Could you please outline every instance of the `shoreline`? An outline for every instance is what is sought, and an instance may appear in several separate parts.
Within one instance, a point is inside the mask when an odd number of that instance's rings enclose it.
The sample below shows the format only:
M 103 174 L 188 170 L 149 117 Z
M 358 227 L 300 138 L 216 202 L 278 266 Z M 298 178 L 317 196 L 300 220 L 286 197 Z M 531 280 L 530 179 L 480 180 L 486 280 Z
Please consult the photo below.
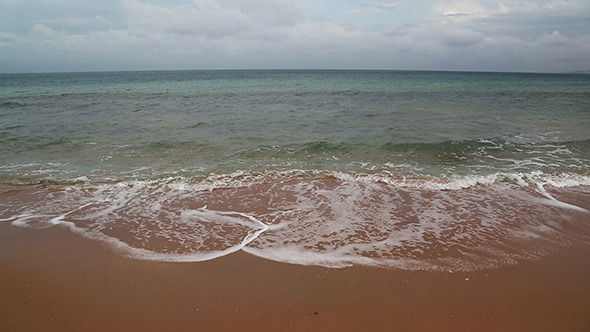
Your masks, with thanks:
M 590 326 L 590 244 L 578 243 L 557 250 L 539 259 L 500 268 L 456 273 L 414 271 L 356 266 L 339 269 L 285 264 L 261 259 L 241 251 L 210 261 L 195 263 L 170 263 L 143 261 L 122 257 L 97 242 L 87 240 L 61 227 L 38 230 L 20 228 L 0 222 L 0 330 L 86 331 L 91 330 L 187 330 L 196 329 L 208 331 L 236 329 L 247 331 L 283 330 L 302 331 L 336 330 L 343 331 L 362 330 L 507 330 L 529 331 L 548 330 L 587 331 Z
M 241 250 L 262 258 L 279 262 L 330 267 L 344 267 L 352 264 L 408 270 L 465 271 L 499 267 L 516 262 L 533 259 L 571 242 L 582 241 L 588 243 L 587 210 L 590 186 L 543 189 L 543 193 L 528 187 L 495 184 L 448 191 L 398 187 L 380 183 L 349 182 L 333 178 L 273 181 L 241 187 L 200 190 L 162 186 L 147 187 L 123 186 L 46 186 L 0 187 L 4 208 L 0 220 L 28 228 L 65 227 L 86 239 L 100 241 L 121 255 L 141 260 L 168 262 L 194 262 L 205 261 Z

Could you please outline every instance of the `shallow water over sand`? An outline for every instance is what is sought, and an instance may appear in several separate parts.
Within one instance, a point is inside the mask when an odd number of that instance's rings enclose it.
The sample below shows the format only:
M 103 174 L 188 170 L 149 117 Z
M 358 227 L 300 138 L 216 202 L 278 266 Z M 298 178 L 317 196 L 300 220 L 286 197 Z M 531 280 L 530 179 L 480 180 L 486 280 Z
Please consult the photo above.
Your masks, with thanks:
M 34 228 L 65 227 L 86 238 L 101 242 L 120 254 L 140 259 L 175 262 L 196 262 L 218 258 L 240 250 L 264 258 L 287 263 L 333 267 L 363 265 L 418 270 L 473 270 L 496 267 L 536 258 L 573 241 L 588 241 L 590 234 L 587 223 L 590 218 L 589 206 L 590 186 L 563 187 L 524 185 L 513 182 L 497 182 L 444 190 L 363 180 L 345 180 L 331 177 L 259 178 L 243 182 L 238 186 L 223 186 L 213 189 L 197 184 L 175 183 L 166 185 L 141 183 L 128 184 L 52 186 L 2 186 L 0 205 L 3 209 L 0 219 L 18 226 Z

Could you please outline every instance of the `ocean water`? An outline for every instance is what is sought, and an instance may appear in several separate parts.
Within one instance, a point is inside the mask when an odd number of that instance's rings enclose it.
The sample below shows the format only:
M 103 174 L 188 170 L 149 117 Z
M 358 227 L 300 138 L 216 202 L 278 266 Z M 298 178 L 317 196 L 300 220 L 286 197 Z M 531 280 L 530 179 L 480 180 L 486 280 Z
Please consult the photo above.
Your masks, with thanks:
M 251 71 L 185 71 L 13 74 L 0 74 L 0 220 L 16 226 L 32 228 L 65 227 L 91 241 L 99 241 L 121 255 L 142 259 L 175 262 L 196 262 L 218 258 L 240 250 L 264 258 L 287 263 L 333 267 L 361 265 L 430 270 L 469 270 L 501 266 L 539 257 L 565 244 L 590 240 L 590 75 L 387 71 Z

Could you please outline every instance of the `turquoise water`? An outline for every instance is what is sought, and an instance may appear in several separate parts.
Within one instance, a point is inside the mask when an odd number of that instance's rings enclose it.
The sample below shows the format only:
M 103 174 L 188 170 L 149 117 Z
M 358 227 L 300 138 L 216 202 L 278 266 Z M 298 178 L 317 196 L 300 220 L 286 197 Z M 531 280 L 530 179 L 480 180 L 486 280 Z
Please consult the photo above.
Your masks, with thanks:
M 473 242 L 462 251 L 502 246 L 492 233 L 502 229 L 511 215 L 538 211 L 512 227 L 516 232 L 547 240 L 543 248 L 556 236 L 544 234 L 548 226 L 539 220 L 543 214 L 559 217 L 562 210 L 576 214 L 589 208 L 557 200 L 546 188 L 575 188 L 584 192 L 590 183 L 590 75 L 386 71 L 265 71 L 182 71 L 21 74 L 0 74 L 0 182 L 3 187 L 0 219 L 22 226 L 45 227 L 61 224 L 82 235 L 108 242 L 131 256 L 174 261 L 200 261 L 241 249 L 268 259 L 328 266 L 345 264 L 396 265 L 400 260 L 410 265 L 441 266 L 440 260 L 426 264 L 424 257 L 450 249 L 444 230 Z M 271 229 L 300 220 L 300 234 L 291 230 L 282 236 L 301 239 L 293 245 L 272 246 L 283 238 L 271 239 Z M 329 246 L 318 239 L 333 234 L 368 234 L 365 242 L 338 240 Z M 475 198 L 479 195 L 490 195 L 499 204 L 493 208 Z M 406 234 L 397 247 L 382 234 Z M 469 232 L 461 235 L 459 224 L 475 216 Z M 147 240 L 147 234 L 168 243 L 169 251 Z M 181 223 L 183 227 L 173 235 L 163 231 Z M 14 188 L 23 189 L 28 199 L 14 196 Z M 202 246 L 213 238 L 217 244 L 206 250 Z M 398 230 L 410 220 L 415 224 L 411 229 Z M 317 229 L 316 221 L 335 231 Z M 216 225 L 213 230 L 202 225 L 203 220 Z M 423 239 L 430 229 L 435 240 Z M 236 228 L 221 235 L 216 229 Z M 422 212 L 420 204 L 434 207 Z

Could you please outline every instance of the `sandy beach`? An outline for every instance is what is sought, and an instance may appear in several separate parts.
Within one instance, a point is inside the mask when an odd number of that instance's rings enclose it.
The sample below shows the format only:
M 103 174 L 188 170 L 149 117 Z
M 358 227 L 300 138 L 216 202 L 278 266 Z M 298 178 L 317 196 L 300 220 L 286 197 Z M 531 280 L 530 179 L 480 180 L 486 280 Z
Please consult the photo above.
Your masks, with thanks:
M 0 331 L 113 331 L 117 330 L 170 331 L 194 330 L 205 331 L 237 330 L 246 331 L 307 331 L 336 330 L 340 331 L 381 330 L 414 331 L 420 330 L 443 331 L 473 330 L 484 331 L 589 331 L 590 320 L 590 245 L 576 244 L 558 250 L 540 259 L 498 269 L 469 272 L 428 272 L 360 267 L 333 269 L 285 264 L 265 260 L 240 252 L 212 261 L 197 263 L 166 263 L 142 261 L 121 257 L 99 243 L 86 240 L 59 227 L 42 230 L 23 229 L 2 222 L 0 231 Z

